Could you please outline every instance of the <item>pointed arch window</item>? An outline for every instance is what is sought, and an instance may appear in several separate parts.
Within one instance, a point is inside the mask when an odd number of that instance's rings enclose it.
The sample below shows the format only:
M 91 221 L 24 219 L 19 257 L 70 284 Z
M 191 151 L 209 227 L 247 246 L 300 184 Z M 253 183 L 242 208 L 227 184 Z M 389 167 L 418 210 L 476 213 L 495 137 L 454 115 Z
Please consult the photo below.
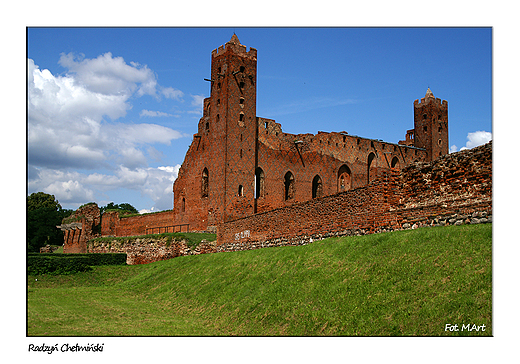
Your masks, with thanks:
M 399 163 L 399 159 L 397 157 L 393 157 L 393 158 L 391 162 L 391 168 L 399 169 L 400 167 Z
M 323 196 L 323 186 L 321 177 L 318 175 L 317 175 L 313 178 L 312 185 L 312 198 L 318 198 Z
M 203 198 L 208 197 L 209 193 L 209 175 L 207 167 L 206 169 L 205 167 L 202 174 L 201 193 L 201 197 Z
M 371 180 L 373 180 L 375 176 L 375 172 L 373 169 L 373 162 L 375 158 L 375 154 L 373 152 L 369 154 L 367 162 L 367 184 L 371 182 Z
M 293 174 L 290 171 L 285 174 L 284 179 L 284 200 L 290 200 L 294 199 L 295 191 L 295 182 Z
M 344 165 L 343 165 L 339 168 L 338 173 L 338 192 L 347 191 L 351 189 L 352 182 L 351 179 L 351 172 L 349 168 L 345 163 Z

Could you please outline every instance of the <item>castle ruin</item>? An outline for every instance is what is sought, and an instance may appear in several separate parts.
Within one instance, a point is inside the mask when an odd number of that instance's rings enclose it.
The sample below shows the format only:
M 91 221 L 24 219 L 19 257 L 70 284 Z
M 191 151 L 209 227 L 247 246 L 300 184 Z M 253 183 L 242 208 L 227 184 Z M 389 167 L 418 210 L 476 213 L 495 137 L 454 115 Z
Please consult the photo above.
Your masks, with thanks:
M 423 99 L 413 101 L 414 128 L 406 131 L 405 140 L 393 143 L 351 135 L 344 131 L 313 134 L 288 134 L 283 131 L 280 123 L 256 115 L 257 69 L 257 50 L 243 46 L 235 34 L 230 41 L 211 52 L 210 96 L 204 100 L 202 117 L 173 186 L 174 202 L 173 210 L 124 218 L 115 213 L 105 213 L 99 221 L 94 207 L 88 207 L 96 216 L 86 218 L 79 209 L 72 221 L 59 227 L 66 232 L 64 252 L 88 252 L 86 238 L 97 236 L 131 236 L 180 231 L 217 231 L 216 247 L 206 247 L 203 252 L 239 250 L 256 242 L 278 240 L 284 245 L 284 237 L 304 241 L 300 237 L 319 236 L 330 232 L 355 231 L 365 233 L 394 230 L 431 220 L 433 215 L 452 214 L 491 214 L 491 143 L 475 152 L 448 155 L 448 102 L 435 97 L 429 87 Z M 465 171 L 458 170 L 457 163 L 470 165 Z M 477 189 L 468 185 L 468 181 L 478 181 Z M 431 198 L 432 191 L 446 196 Z M 84 225 L 90 230 L 79 234 Z M 432 168 L 439 174 L 431 177 Z M 432 178 L 439 183 L 431 184 Z M 446 181 L 437 180 L 442 176 Z

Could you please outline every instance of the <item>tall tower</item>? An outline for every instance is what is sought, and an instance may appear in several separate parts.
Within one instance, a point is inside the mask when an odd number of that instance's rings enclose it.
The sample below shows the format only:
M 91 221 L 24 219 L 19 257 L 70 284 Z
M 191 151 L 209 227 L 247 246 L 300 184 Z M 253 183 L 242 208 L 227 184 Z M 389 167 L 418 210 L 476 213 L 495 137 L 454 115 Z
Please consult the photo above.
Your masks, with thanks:
M 249 52 L 234 33 L 231 40 L 212 52 L 209 132 L 212 136 L 212 154 L 217 157 L 209 168 L 216 169 L 213 174 L 215 179 L 221 179 L 220 191 L 214 191 L 220 195 L 218 209 L 222 212 L 221 220 L 226 221 L 252 214 L 254 207 L 254 181 L 257 131 L 256 110 L 257 50 L 251 47 Z
M 414 146 L 426 149 L 427 155 L 427 160 L 431 161 L 443 155 L 448 154 L 449 149 L 448 130 L 448 102 L 434 97 L 432 91 L 428 87 L 425 97 L 420 100 L 414 100 Z

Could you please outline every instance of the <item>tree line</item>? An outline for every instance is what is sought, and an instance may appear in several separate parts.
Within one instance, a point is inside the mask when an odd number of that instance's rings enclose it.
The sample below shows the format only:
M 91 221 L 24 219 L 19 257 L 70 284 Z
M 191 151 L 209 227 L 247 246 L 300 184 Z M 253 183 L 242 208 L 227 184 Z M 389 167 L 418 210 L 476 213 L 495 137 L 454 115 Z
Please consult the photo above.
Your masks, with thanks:
M 73 214 L 74 210 L 70 209 L 63 209 L 60 203 L 55 198 L 55 196 L 41 192 L 37 192 L 27 196 L 27 223 L 26 227 L 27 247 L 28 252 L 39 252 L 40 248 L 49 245 L 63 245 L 63 232 L 55 226 L 61 225 L 63 219 Z M 112 202 L 100 208 L 101 213 L 108 210 L 119 210 L 123 213 L 138 213 L 137 209 L 128 203 L 116 204 Z

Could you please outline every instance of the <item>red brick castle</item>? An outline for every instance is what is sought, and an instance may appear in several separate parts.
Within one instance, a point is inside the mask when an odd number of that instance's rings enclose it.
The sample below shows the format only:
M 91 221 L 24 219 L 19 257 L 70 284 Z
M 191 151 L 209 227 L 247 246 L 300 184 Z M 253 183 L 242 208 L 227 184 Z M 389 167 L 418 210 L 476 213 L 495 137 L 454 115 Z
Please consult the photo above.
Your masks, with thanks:
M 79 209 L 59 226 L 65 233 L 64 253 L 88 252 L 87 241 L 98 236 L 135 236 L 178 231 L 217 231 L 217 245 L 207 251 L 225 251 L 239 249 L 271 239 L 299 239 L 303 236 L 317 236 L 334 231 L 339 234 L 399 229 L 409 225 L 429 223 L 431 214 L 489 213 L 491 206 L 491 144 L 471 154 L 448 154 L 448 103 L 435 97 L 429 87 L 424 98 L 414 101 L 414 128 L 406 132 L 405 141 L 393 143 L 350 135 L 345 131 L 313 134 L 285 134 L 278 122 L 256 116 L 257 69 L 257 50 L 243 46 L 235 34 L 228 43 L 212 51 L 210 85 L 210 96 L 204 100 L 202 117 L 173 186 L 174 203 L 173 210 L 122 218 L 116 211 L 105 212 L 101 217 L 98 206 L 93 203 Z M 89 249 L 98 252 L 112 251 L 107 248 Z M 441 179 L 432 176 L 432 170 L 437 170 Z M 464 171 L 456 166 L 466 164 Z
M 243 46 L 234 34 L 230 41 L 212 52 L 210 97 L 204 100 L 203 115 L 173 187 L 176 224 L 188 224 L 192 230 L 213 230 L 220 223 L 323 196 L 367 185 L 379 172 L 393 168 L 401 168 L 414 162 L 431 160 L 448 153 L 448 117 L 447 102 L 435 98 L 429 88 L 424 98 L 414 102 L 414 129 L 407 131 L 406 140 L 396 144 L 354 136 L 344 132 L 309 134 L 288 134 L 283 132 L 280 123 L 256 116 L 257 64 L 257 50 Z

